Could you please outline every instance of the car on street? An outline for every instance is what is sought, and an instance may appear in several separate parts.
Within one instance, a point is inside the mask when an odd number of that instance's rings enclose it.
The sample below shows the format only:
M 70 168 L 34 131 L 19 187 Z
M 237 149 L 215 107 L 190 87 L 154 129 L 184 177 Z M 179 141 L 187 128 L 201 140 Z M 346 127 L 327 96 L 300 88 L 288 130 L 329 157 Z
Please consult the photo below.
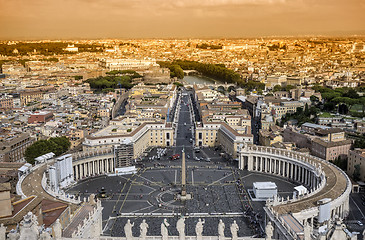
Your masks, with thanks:
M 195 157 L 196 162 L 197 161 L 199 161 L 201 160 L 197 157 Z
M 175 160 L 180 158 L 180 155 L 178 154 L 173 155 L 171 156 L 171 160 Z
M 187 158 L 190 159 L 190 155 L 187 155 Z
M 210 158 L 206 158 L 205 160 L 206 162 L 210 162 L 212 160 Z

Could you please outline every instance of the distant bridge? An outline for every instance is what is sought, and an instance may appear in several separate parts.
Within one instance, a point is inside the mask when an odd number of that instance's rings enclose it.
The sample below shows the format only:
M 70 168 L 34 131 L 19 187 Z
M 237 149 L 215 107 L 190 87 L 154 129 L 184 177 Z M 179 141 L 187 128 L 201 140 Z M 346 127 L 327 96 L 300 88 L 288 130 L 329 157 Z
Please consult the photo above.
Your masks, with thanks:
M 199 74 L 199 72 L 195 70 L 183 70 L 184 74 L 185 75 L 189 75 L 193 73 L 194 74 Z

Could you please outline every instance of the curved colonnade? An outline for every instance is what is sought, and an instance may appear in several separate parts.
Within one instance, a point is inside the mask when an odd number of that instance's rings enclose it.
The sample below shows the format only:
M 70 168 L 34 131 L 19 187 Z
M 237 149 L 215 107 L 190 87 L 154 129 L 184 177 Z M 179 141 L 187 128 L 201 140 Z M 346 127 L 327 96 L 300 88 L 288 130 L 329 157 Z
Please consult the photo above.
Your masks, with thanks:
M 318 221 L 319 209 L 319 205 L 318 201 L 325 199 L 330 199 L 330 217 L 338 216 L 342 218 L 348 216 L 349 206 L 349 195 L 351 191 L 351 182 L 347 175 L 340 169 L 334 165 L 328 162 L 313 156 L 283 149 L 253 145 L 245 145 L 240 152 L 239 164 L 239 168 L 279 176 L 296 182 L 305 186 L 308 190 L 308 194 L 297 198 L 287 199 L 276 199 L 272 202 L 268 203 L 270 211 L 277 217 L 280 215 L 291 214 L 304 226 L 307 222 L 313 226 L 314 219 Z
M 76 181 L 81 180 L 88 177 L 104 174 L 110 173 L 114 173 L 114 153 L 112 148 L 108 149 L 99 149 L 91 151 L 90 150 L 85 152 L 72 154 L 73 161 L 72 165 L 73 165 L 74 180 Z

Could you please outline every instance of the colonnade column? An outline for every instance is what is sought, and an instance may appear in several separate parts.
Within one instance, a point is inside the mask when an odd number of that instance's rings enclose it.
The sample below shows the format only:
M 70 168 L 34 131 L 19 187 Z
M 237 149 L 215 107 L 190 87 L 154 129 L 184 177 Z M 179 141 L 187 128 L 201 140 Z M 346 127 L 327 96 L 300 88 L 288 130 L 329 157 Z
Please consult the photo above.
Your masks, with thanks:
M 255 170 L 258 171 L 258 161 L 259 157 L 254 157 L 255 159 Z
M 276 172 L 276 159 L 273 159 L 272 162 L 273 163 L 272 172 L 274 175 Z
M 74 169 L 75 180 L 78 180 L 79 178 L 78 169 L 78 165 L 75 165 L 74 167 L 75 171 Z

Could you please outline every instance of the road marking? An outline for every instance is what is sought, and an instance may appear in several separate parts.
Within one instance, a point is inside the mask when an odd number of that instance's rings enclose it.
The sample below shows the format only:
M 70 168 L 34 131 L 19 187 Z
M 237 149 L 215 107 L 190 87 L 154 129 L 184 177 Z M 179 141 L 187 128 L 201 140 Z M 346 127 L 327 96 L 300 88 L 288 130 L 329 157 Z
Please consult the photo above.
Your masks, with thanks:
M 175 170 L 175 184 L 176 186 L 177 176 L 177 170 Z
M 208 185 L 209 186 L 210 186 L 221 181 L 221 180 L 230 176 L 233 175 L 232 173 L 219 179 L 215 181 Z
M 350 195 L 350 198 L 353 202 L 361 214 L 364 219 L 365 217 L 362 211 L 357 204 Z
M 126 201 L 129 194 L 130 190 L 132 186 L 132 183 L 130 183 L 130 186 L 124 199 L 124 201 L 123 201 L 121 206 L 118 212 L 121 213 L 121 211 Z
M 194 178 L 193 173 L 195 172 L 191 171 L 192 177 L 192 185 L 194 185 Z
M 145 210 L 154 206 L 155 205 L 152 205 L 148 202 L 147 203 L 151 205 L 147 207 L 146 207 L 136 210 L 135 210 L 129 213 L 135 213 L 140 211 Z
M 147 181 L 151 183 L 153 183 L 161 187 L 163 187 L 161 185 L 156 182 L 153 181 L 139 175 L 140 176 L 136 176 L 146 180 Z

